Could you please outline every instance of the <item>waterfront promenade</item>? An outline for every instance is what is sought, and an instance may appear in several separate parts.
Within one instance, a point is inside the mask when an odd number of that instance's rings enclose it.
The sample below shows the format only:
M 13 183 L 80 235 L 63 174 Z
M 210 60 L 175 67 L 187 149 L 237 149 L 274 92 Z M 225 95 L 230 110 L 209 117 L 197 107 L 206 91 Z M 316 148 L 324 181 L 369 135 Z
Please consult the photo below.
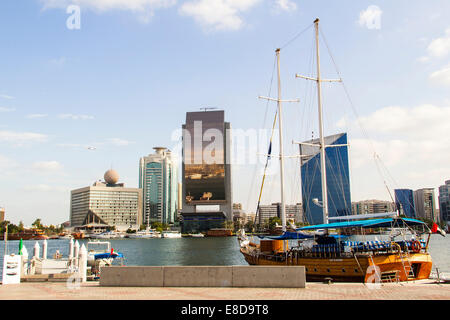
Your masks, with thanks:
M 0 300 L 450 300 L 450 284 L 437 284 L 429 280 L 398 284 L 383 284 L 380 288 L 372 289 L 360 283 L 337 283 L 333 284 L 313 283 L 307 283 L 305 289 L 289 288 L 216 288 L 166 287 L 157 288 L 153 287 L 101 287 L 95 282 L 86 282 L 76 289 L 69 289 L 65 283 L 38 282 L 34 283 L 23 283 L 16 285 L 0 285 Z

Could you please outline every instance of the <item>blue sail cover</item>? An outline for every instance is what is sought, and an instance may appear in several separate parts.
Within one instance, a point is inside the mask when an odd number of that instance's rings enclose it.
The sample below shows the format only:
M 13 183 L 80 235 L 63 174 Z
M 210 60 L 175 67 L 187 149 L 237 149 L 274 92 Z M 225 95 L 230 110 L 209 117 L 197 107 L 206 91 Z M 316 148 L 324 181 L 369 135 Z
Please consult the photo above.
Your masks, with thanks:
M 116 252 L 112 254 L 111 253 L 107 253 L 95 254 L 94 256 L 95 260 L 99 259 L 116 258 L 123 258 L 123 254 L 121 253 Z
M 408 218 L 387 218 L 385 219 L 376 219 L 353 221 L 348 221 L 308 226 L 297 229 L 299 231 L 306 230 L 329 229 L 334 229 L 352 227 L 370 228 L 387 227 L 401 227 L 419 225 L 426 225 L 425 223 L 419 220 Z

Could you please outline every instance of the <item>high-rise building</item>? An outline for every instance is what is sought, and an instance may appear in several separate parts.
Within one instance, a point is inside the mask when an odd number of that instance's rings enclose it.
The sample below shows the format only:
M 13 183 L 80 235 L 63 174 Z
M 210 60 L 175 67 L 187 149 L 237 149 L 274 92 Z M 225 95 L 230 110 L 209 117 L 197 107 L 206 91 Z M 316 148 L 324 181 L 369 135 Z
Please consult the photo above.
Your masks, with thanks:
M 1 207 L 0 208 L 0 223 L 4 221 L 5 215 L 5 209 Z
M 441 221 L 450 222 L 450 180 L 446 180 L 444 185 L 440 186 L 439 189 L 439 208 Z
M 231 144 L 231 124 L 225 121 L 224 111 L 205 111 L 203 112 L 187 112 L 186 117 L 186 122 L 183 126 L 183 162 L 182 167 L 183 207 L 181 215 L 183 220 L 182 224 L 183 232 L 200 231 L 205 231 L 212 228 L 223 227 L 225 221 L 232 221 L 233 217 L 230 156 Z
M 233 210 L 242 210 L 242 204 L 240 203 L 233 203 Z
M 325 137 L 325 144 L 329 146 L 334 145 L 336 147 L 327 147 L 325 151 L 326 163 L 327 188 L 328 202 L 328 217 L 351 215 L 351 204 L 350 187 L 347 137 L 346 132 L 334 135 Z M 306 222 L 313 224 L 319 224 L 323 223 L 323 208 L 319 205 L 322 201 L 321 159 L 320 148 L 300 143 L 301 167 L 302 197 L 304 217 Z M 308 144 L 319 144 L 319 138 L 304 142 Z M 319 201 L 312 201 L 315 199 Z
M 142 222 L 142 190 L 137 188 L 126 188 L 123 183 L 117 183 L 120 175 L 114 170 L 108 170 L 104 176 L 105 181 L 97 181 L 91 186 L 71 191 L 70 218 L 70 223 L 72 227 L 80 227 L 93 220 L 101 221 L 104 226 L 109 227 L 115 227 L 119 230 L 125 230 L 129 228 L 135 229 L 139 227 Z
M 141 158 L 139 168 L 139 188 L 143 190 L 143 224 L 149 224 L 152 222 L 158 222 L 170 224 L 175 222 L 178 214 L 177 210 L 178 196 L 178 191 L 177 168 L 175 159 L 170 151 L 163 147 L 154 147 L 155 153 Z
M 394 191 L 396 208 L 400 214 L 405 216 L 409 218 L 416 218 L 416 212 L 414 200 L 414 194 L 413 190 L 409 189 L 395 189 Z
M 268 222 L 269 219 L 273 217 L 277 217 L 281 219 L 281 203 L 273 203 L 269 205 L 260 205 L 259 209 L 258 218 L 258 224 L 262 225 Z M 302 203 L 298 203 L 294 205 L 285 205 L 285 209 L 286 221 L 300 222 L 304 222 L 303 219 Z
M 436 222 L 440 221 L 436 213 L 434 189 L 432 188 L 425 188 L 414 191 L 414 200 L 416 212 L 416 217 Z
M 395 210 L 395 205 L 393 202 L 380 200 L 362 200 L 364 201 L 353 202 L 352 205 L 352 213 L 353 215 L 381 213 L 394 212 Z

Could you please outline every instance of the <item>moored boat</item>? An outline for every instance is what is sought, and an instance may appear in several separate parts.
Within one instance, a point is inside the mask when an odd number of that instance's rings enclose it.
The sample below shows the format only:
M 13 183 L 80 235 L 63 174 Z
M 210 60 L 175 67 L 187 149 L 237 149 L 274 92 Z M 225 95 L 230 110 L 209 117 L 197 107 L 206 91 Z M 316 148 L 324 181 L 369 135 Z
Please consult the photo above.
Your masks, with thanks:
M 428 279 L 432 269 L 432 260 L 428 250 L 428 242 L 420 238 L 424 235 L 430 235 L 429 231 L 415 233 L 416 237 L 409 240 L 403 239 L 352 241 L 346 236 L 325 234 L 319 236 L 311 233 L 307 238 L 304 233 L 300 234 L 295 238 L 295 233 L 290 233 L 289 237 L 279 237 L 275 239 L 261 240 L 260 244 L 251 243 L 244 233 L 238 237 L 241 245 L 240 250 L 247 262 L 251 265 L 290 265 L 305 266 L 307 281 L 322 281 L 327 278 L 337 281 L 364 282 L 408 281 L 413 280 Z M 338 223 L 323 225 L 310 226 L 298 229 L 299 231 L 323 229 L 367 228 L 403 224 L 411 227 L 416 226 L 427 229 L 426 225 L 420 221 L 412 219 L 392 218 L 388 219 L 378 219 L 362 220 L 355 223 Z M 297 239 L 297 243 L 288 245 L 288 239 Z
M 201 238 L 205 237 L 204 234 L 200 233 L 197 233 L 193 234 L 189 234 L 189 237 L 197 238 Z
M 182 235 L 179 231 L 165 230 L 167 231 L 163 231 L 161 235 L 161 238 L 181 238 L 182 236 Z
M 128 238 L 135 239 L 144 239 L 161 238 L 161 233 L 153 229 L 145 229 L 147 230 L 142 230 L 135 232 L 137 233 L 132 233 L 128 234 Z
M 431 231 L 424 222 L 414 219 L 400 218 L 398 213 L 387 213 L 388 219 L 378 214 L 370 217 L 356 216 L 334 217 L 345 221 L 329 223 L 329 215 L 326 148 L 346 147 L 348 143 L 331 145 L 325 141 L 323 126 L 323 112 L 321 102 L 321 82 L 342 82 L 342 79 L 332 80 L 321 79 L 320 72 L 319 39 L 319 18 L 314 21 L 315 28 L 317 77 L 296 75 L 296 77 L 316 81 L 318 91 L 319 139 L 297 144 L 320 150 L 319 160 L 321 165 L 317 169 L 320 180 L 321 198 L 311 198 L 313 204 L 322 208 L 323 223 L 296 229 L 293 233 L 286 230 L 286 221 L 284 187 L 284 166 L 282 116 L 282 102 L 293 102 L 297 100 L 281 100 L 280 49 L 275 50 L 278 70 L 278 98 L 264 98 L 278 103 L 277 115 L 279 122 L 279 151 L 280 171 L 282 235 L 263 240 L 258 244 L 248 238 L 243 230 L 239 231 L 238 236 L 240 251 L 249 265 L 304 266 L 307 281 L 322 281 L 326 280 L 375 283 L 390 281 L 404 281 L 428 279 L 432 268 L 432 260 L 428 250 Z M 256 214 L 259 212 L 262 190 L 268 162 L 271 156 L 271 139 Z M 376 235 L 381 239 L 375 238 L 376 229 L 390 228 L 388 233 Z M 311 159 L 309 154 L 301 154 L 301 147 L 299 158 Z M 331 234 L 332 230 L 338 230 L 337 234 Z M 308 191 L 313 186 L 307 186 Z M 424 240 L 427 234 L 429 239 Z

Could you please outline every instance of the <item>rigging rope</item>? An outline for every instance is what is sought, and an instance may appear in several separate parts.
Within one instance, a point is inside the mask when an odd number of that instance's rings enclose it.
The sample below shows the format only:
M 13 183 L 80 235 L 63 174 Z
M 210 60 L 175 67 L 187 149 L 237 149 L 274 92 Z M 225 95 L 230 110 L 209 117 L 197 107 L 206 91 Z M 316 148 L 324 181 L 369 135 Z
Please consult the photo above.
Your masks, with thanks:
M 368 141 L 371 148 L 373 152 L 375 164 L 376 164 L 378 171 L 380 175 L 383 180 L 383 182 L 387 189 L 389 195 L 393 202 L 391 193 L 389 188 L 383 175 L 379 169 L 377 159 L 382 163 L 381 159 L 376 152 L 376 150 L 372 141 L 367 132 L 363 126 L 359 118 L 359 115 L 353 102 L 351 98 L 340 71 L 335 60 L 333 55 L 329 47 L 325 36 L 321 28 L 319 28 L 321 34 L 325 44 L 334 66 L 339 77 L 341 81 L 344 91 L 356 118 L 356 120 L 363 134 Z M 385 168 L 389 175 L 390 175 L 389 171 Z

